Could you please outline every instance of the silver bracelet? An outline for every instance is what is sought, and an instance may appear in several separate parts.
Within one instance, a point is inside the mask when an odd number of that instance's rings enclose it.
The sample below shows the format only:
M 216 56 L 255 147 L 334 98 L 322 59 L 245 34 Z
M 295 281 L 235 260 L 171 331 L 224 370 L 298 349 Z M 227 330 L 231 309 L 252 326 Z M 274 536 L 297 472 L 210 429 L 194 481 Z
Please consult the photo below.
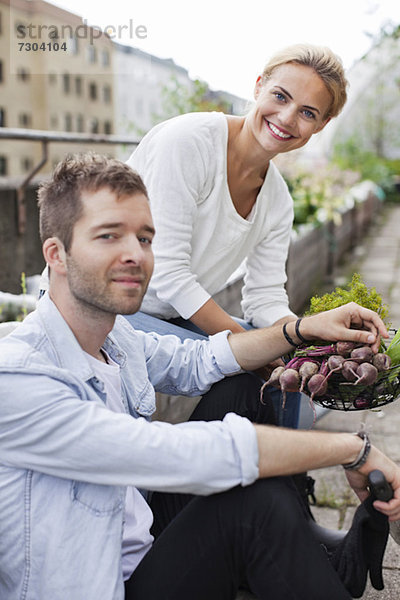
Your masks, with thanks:
M 371 449 L 371 444 L 368 435 L 366 431 L 362 430 L 354 434 L 361 438 L 364 442 L 359 454 L 355 460 L 351 463 L 343 464 L 344 469 L 348 470 L 352 470 L 357 469 L 363 465 L 366 462 Z

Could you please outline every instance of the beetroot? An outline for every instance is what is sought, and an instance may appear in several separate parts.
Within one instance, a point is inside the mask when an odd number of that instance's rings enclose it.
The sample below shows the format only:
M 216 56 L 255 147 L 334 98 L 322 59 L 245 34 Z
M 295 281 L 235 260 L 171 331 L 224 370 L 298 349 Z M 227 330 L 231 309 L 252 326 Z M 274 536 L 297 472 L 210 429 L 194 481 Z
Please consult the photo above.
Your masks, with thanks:
M 347 358 L 350 354 L 352 350 L 356 348 L 356 343 L 347 341 L 343 341 L 341 342 L 337 342 L 336 345 L 336 350 L 337 354 L 342 356 Z
M 295 392 L 299 390 L 300 384 L 300 379 L 298 371 L 294 369 L 290 368 L 286 368 L 280 376 L 279 380 L 283 398 L 282 407 L 284 408 L 286 401 L 286 392 Z
M 300 392 L 302 392 L 306 383 L 310 378 L 312 376 L 318 372 L 319 367 L 315 362 L 307 361 L 300 366 L 299 370 L 299 374 L 301 378 L 301 381 Z
M 343 341 L 324 346 L 304 345 L 297 349 L 284 369 L 281 367 L 273 372 L 267 384 L 277 385 L 281 388 L 283 400 L 282 405 L 285 406 L 287 392 L 303 391 L 310 396 L 310 400 L 334 407 L 342 407 L 346 410 L 346 404 L 352 403 L 354 408 L 363 409 L 371 408 L 375 402 L 368 397 L 370 393 L 365 394 L 358 390 L 356 386 L 373 386 L 377 380 L 379 372 L 389 370 L 391 364 L 390 357 L 383 353 L 374 354 L 370 346 L 352 342 Z M 335 400 L 339 400 L 339 404 L 333 404 Z M 325 402 L 329 397 L 331 402 Z M 373 390 L 374 398 L 377 394 Z
M 327 391 L 327 380 L 325 376 L 319 373 L 317 373 L 310 378 L 307 385 L 308 389 L 311 394 L 311 400 L 316 396 L 320 396 L 324 395 Z
M 343 365 L 345 358 L 341 355 L 333 355 L 329 357 L 328 362 L 328 367 L 331 372 L 341 369 Z
M 375 354 L 372 360 L 372 364 L 376 367 L 379 372 L 384 371 L 389 369 L 391 365 L 391 359 L 387 354 L 383 353 L 379 353 Z
M 371 362 L 373 357 L 373 353 L 370 347 L 368 346 L 361 346 L 363 347 L 355 348 L 351 353 L 351 359 L 359 363 L 370 362 Z
M 358 409 L 365 409 L 369 408 L 370 404 L 371 403 L 369 399 L 359 397 L 355 399 L 353 403 L 354 407 Z
M 294 369 L 290 368 L 286 368 L 279 378 L 280 386 L 283 391 L 289 391 L 293 392 L 299 390 L 300 380 L 298 371 Z
M 356 381 L 357 377 L 358 377 L 356 371 L 358 367 L 359 366 L 357 362 L 350 360 L 346 360 L 344 363 L 341 371 L 342 375 L 347 381 L 352 382 Z
M 265 386 L 270 385 L 274 387 L 278 388 L 280 387 L 280 383 L 279 379 L 281 375 L 285 370 L 285 366 L 277 366 L 272 372 L 267 382 L 266 380 Z
M 369 363 L 361 363 L 358 367 L 356 372 L 358 376 L 358 378 L 353 385 L 361 384 L 366 385 L 372 385 L 377 380 L 378 371 L 376 367 Z

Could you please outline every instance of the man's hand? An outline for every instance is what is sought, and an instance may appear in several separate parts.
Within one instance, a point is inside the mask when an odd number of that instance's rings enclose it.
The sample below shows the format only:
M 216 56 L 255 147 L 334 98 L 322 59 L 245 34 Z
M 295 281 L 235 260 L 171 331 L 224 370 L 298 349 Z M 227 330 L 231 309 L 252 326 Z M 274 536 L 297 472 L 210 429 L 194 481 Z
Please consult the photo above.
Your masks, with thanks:
M 358 470 L 346 470 L 346 475 L 350 485 L 362 502 L 369 496 L 367 475 L 374 469 L 381 470 L 394 491 L 394 498 L 388 502 L 376 500 L 373 505 L 379 511 L 388 516 L 390 521 L 395 521 L 400 519 L 400 467 L 376 448 L 372 445 L 371 451 L 365 464 Z
M 339 341 L 351 341 L 370 345 L 374 353 L 379 350 L 381 336 L 387 338 L 388 334 L 387 329 L 378 314 L 353 302 L 340 307 L 305 318 L 301 321 L 299 330 L 303 338 L 310 340 L 320 339 L 332 342 Z M 246 370 L 255 370 L 265 366 L 294 349 L 284 337 L 281 325 L 275 325 L 271 327 L 229 335 L 229 342 L 236 358 L 241 367 Z M 287 332 L 293 341 L 300 344 L 301 340 L 297 339 L 294 321 L 288 321 L 286 328 Z
M 353 302 L 352 302 L 337 308 L 311 316 L 304 319 L 301 323 L 301 334 L 307 339 L 318 339 L 332 341 L 352 341 L 370 345 L 374 352 L 378 352 L 380 343 L 380 336 L 387 338 L 388 334 L 386 327 L 380 318 L 375 312 L 365 308 Z

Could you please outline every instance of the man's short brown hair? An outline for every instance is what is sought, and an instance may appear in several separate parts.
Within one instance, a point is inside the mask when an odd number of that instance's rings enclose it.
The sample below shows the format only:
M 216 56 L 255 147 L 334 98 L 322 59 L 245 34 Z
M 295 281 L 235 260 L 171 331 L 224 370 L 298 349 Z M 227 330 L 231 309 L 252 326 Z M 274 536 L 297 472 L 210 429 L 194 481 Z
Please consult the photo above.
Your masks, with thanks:
M 57 165 L 50 180 L 43 183 L 40 187 L 38 193 L 38 201 L 40 212 L 40 234 L 42 242 L 51 237 L 58 237 L 63 244 L 66 252 L 70 250 L 74 226 L 82 214 L 83 208 L 81 197 L 82 192 L 95 192 L 107 187 L 119 197 L 141 193 L 147 197 L 147 190 L 140 176 L 126 164 L 116 159 L 107 157 L 94 153 L 79 154 L 69 155 Z

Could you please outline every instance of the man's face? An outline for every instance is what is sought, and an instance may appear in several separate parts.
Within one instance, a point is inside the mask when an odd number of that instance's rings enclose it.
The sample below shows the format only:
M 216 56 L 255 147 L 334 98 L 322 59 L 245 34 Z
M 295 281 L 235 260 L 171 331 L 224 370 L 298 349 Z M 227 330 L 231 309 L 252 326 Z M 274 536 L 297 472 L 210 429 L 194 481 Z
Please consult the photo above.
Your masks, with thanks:
M 153 271 L 154 259 L 151 245 L 154 234 L 154 227 L 147 197 L 141 193 L 119 198 L 108 187 L 95 192 L 82 192 L 83 214 L 74 226 L 71 248 L 66 256 L 67 278 L 70 292 L 74 299 L 82 308 L 114 314 L 133 314 L 139 309 Z

